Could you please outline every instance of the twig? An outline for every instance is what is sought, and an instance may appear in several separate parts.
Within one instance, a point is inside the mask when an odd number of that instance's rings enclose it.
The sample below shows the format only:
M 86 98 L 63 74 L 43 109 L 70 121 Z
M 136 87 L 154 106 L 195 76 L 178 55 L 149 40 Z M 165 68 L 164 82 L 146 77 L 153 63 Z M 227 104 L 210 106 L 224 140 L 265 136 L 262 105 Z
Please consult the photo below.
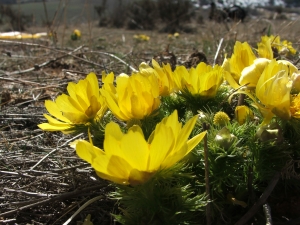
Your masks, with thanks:
M 81 189 L 78 189 L 74 191 L 65 193 L 55 196 L 54 197 L 45 199 L 38 202 L 34 203 L 21 207 L 17 209 L 11 210 L 0 214 L 0 217 L 2 217 L 10 215 L 21 211 L 28 208 L 34 207 L 47 203 L 59 200 L 62 200 L 71 197 L 76 196 L 90 192 L 90 191 L 105 187 L 108 184 L 104 183 L 106 184 L 96 185 L 94 186 Z
M 240 219 L 239 220 L 235 225 L 242 225 L 247 224 L 248 220 L 252 218 L 259 209 L 266 201 L 269 196 L 275 187 L 280 177 L 280 172 L 276 172 L 269 184 L 261 196 L 258 200 L 244 216 Z
M 76 139 L 84 134 L 82 133 L 79 134 L 72 138 L 68 140 L 63 144 L 54 149 L 46 155 L 33 166 L 29 169 L 32 170 L 36 167 L 43 161 L 53 153 L 58 150 L 58 149 L 67 145 L 67 144 L 75 139 Z
M 19 172 L 3 171 L 0 171 L 0 174 L 15 175 L 19 176 L 24 177 L 34 178 L 36 176 L 32 176 L 28 174 L 24 174 Z
M 3 204 L 1 202 L 0 206 L 2 207 L 7 206 L 21 206 L 30 204 L 35 203 L 40 201 L 40 199 L 32 199 L 34 200 L 30 199 L 32 200 L 17 202 L 10 202 Z
M 116 56 L 112 54 L 106 52 L 92 51 L 91 52 L 91 53 L 95 53 L 107 55 L 118 60 L 122 63 L 129 67 L 133 72 L 138 72 L 138 70 L 137 70 L 129 64 L 123 60 Z
M 16 221 L 15 217 L 14 219 L 2 220 L 0 220 L 0 223 L 3 224 L 8 224 L 13 222 L 17 222 Z
M 52 172 L 61 173 L 66 171 L 75 169 L 83 167 L 90 165 L 89 163 L 85 163 L 83 164 L 71 167 L 67 167 L 62 169 L 55 169 L 51 170 Z
M 298 218 L 297 218 L 293 220 L 287 222 L 279 223 L 274 224 L 276 225 L 299 225 L 300 223 L 300 217 Z
M 45 171 L 31 170 L 25 170 L 21 172 L 28 173 L 29 173 L 41 176 L 46 175 L 60 176 L 59 175 L 59 174 L 51 172 L 52 171 Z
M 91 199 L 88 201 L 83 205 L 69 218 L 63 225 L 67 225 L 71 222 L 73 218 L 85 208 L 89 205 L 98 200 L 104 197 L 102 196 L 99 196 L 95 197 Z
M 12 142 L 25 140 L 28 139 L 29 139 L 33 136 L 26 136 L 24 137 L 17 138 L 11 139 L 7 139 L 0 141 L 0 143 Z
M 8 188 L 4 188 L 4 191 L 9 192 L 15 192 L 21 194 L 28 195 L 26 196 L 41 197 L 46 197 L 57 196 L 57 194 L 46 194 L 31 192 L 26 191 L 22 190 L 17 190 Z
M 8 81 L 18 83 L 28 84 L 32 85 L 41 86 L 45 86 L 46 84 L 39 83 L 31 81 L 24 80 L 15 78 L 8 78 L 0 77 L 0 80 Z M 12 73 L 8 74 L 6 75 L 12 75 L 10 74 Z M 28 71 L 29 72 L 32 70 Z
M 72 73 L 83 74 L 81 75 L 86 75 L 86 72 L 78 71 L 76 71 L 68 69 L 62 69 L 62 72 L 66 73 L 73 76 L 75 75 Z
M 240 94 L 238 100 L 237 106 L 241 106 L 244 105 L 244 100 L 246 96 L 245 94 Z
M 49 49 L 59 53 L 63 53 L 64 55 L 48 61 L 41 64 L 25 70 L 21 71 L 15 71 L 10 73 L 6 73 L 4 74 L 8 76 L 12 75 L 25 73 L 33 71 L 45 66 L 51 63 L 67 56 L 70 56 L 84 62 L 103 68 L 103 66 L 95 62 L 90 61 L 72 54 L 75 52 L 83 48 L 84 46 L 85 45 L 80 46 L 77 48 L 71 51 L 66 53 L 66 52 L 61 50 L 43 45 L 33 43 L 23 42 L 14 41 L 4 40 L 0 40 L 0 43 L 10 44 L 19 45 L 31 46 L 36 47 Z
M 63 214 L 53 222 L 53 225 L 57 223 L 59 221 L 67 214 L 77 207 L 78 207 L 78 204 L 80 204 L 84 201 L 83 199 L 80 203 L 76 202 L 75 202 L 69 206 L 65 209 L 64 210 Z
M 271 209 L 268 203 L 266 203 L 263 205 L 263 209 L 266 219 L 266 225 L 270 225 L 274 224 L 272 222 L 271 212 Z
M 79 46 L 79 47 L 69 52 L 64 54 L 64 55 L 57 57 L 54 59 L 52 59 L 38 65 L 35 65 L 34 67 L 20 71 L 15 71 L 7 74 L 10 76 L 10 75 L 21 74 L 34 71 L 46 66 L 58 60 L 70 55 L 74 57 L 75 57 L 75 56 L 71 54 L 83 48 L 83 46 Z M 80 59 L 83 59 L 79 57 L 77 57 Z
M 219 42 L 217 50 L 214 58 L 213 65 L 214 66 L 215 66 L 217 58 L 219 54 L 220 48 L 221 50 L 221 46 L 222 44 L 224 39 L 222 37 L 220 41 L 221 42 Z

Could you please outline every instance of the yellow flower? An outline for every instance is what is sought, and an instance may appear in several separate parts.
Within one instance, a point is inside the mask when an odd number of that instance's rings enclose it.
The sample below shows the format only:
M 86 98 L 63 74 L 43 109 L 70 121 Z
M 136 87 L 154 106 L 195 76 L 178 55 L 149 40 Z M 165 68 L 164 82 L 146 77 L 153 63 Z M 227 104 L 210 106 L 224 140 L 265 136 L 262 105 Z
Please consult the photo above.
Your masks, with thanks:
M 181 35 L 177 32 L 173 33 L 175 34 L 168 34 L 168 39 L 178 39 L 180 36 Z
M 233 79 L 236 83 L 239 82 L 240 77 L 242 72 L 244 68 L 249 66 L 252 65 L 256 57 L 252 50 L 250 46 L 247 42 L 242 43 L 238 41 L 235 43 L 233 55 L 229 59 L 225 59 L 222 66 L 227 73 L 223 74 L 225 75 L 225 80 L 229 81 L 230 86 L 231 84 L 230 80 Z
M 292 55 L 296 54 L 296 50 L 292 47 L 292 43 L 286 40 L 280 41 L 280 36 L 273 37 L 275 36 L 271 35 L 270 38 L 270 39 L 274 41 L 272 41 L 272 47 L 278 50 L 279 55 L 283 55 L 292 54 Z
M 81 33 L 80 30 L 76 29 L 72 32 L 75 34 L 80 38 L 81 37 Z
M 247 67 L 245 67 L 243 71 L 239 80 L 239 84 L 242 85 L 247 85 L 247 88 L 255 88 L 258 80 L 260 77 L 265 68 L 271 61 L 271 60 L 264 58 L 259 58 L 255 59 L 253 64 Z M 290 62 L 286 60 L 277 60 L 278 63 L 283 64 L 287 67 L 284 68 L 287 69 L 288 75 L 290 77 L 293 79 L 292 77 L 294 77 L 295 81 L 295 89 L 297 85 L 300 85 L 296 79 L 296 74 L 299 73 L 297 67 Z
M 154 75 L 150 76 L 145 76 L 139 73 L 136 73 L 129 76 L 125 74 L 120 74 L 116 79 L 116 87 L 111 86 L 111 78 L 113 74 L 108 75 L 104 82 L 105 87 L 100 90 L 102 95 L 104 96 L 107 104 L 109 108 L 115 116 L 119 119 L 124 121 L 128 121 L 132 119 L 142 119 L 146 117 L 151 115 L 154 111 L 158 109 L 160 105 L 159 90 L 157 78 Z
M 152 63 L 153 68 L 148 65 L 149 64 L 143 63 L 141 64 L 139 68 L 140 73 L 144 75 L 149 76 L 155 75 L 156 76 L 158 80 L 159 90 L 159 95 L 162 96 L 168 96 L 172 93 L 174 92 L 175 87 L 175 83 L 173 77 L 173 72 L 171 67 L 170 64 L 163 65 L 162 68 L 153 58 Z
M 112 93 L 112 94 L 116 94 L 116 88 L 114 84 L 114 73 L 112 72 L 108 74 L 106 74 L 103 70 L 102 75 L 102 82 L 103 84 L 101 90 L 103 90 L 103 89 Z
M 256 96 L 259 100 L 261 104 L 257 104 L 262 113 L 264 117 L 264 124 L 270 122 L 271 118 L 275 115 L 281 118 L 285 119 L 289 119 L 291 115 L 290 110 L 290 92 L 292 87 L 292 83 L 291 79 L 288 75 L 289 71 L 288 66 L 284 65 L 286 64 L 275 62 L 277 61 L 273 59 L 266 67 L 258 81 L 256 88 Z
M 299 93 L 300 91 L 300 72 L 296 73 L 293 73 L 291 77 L 291 78 L 293 82 L 292 89 L 292 93 L 295 94 Z
M 98 148 L 86 141 L 77 141 L 76 146 L 76 151 L 79 157 L 90 163 L 97 173 L 99 177 L 106 179 L 119 184 L 128 185 L 137 185 L 145 182 L 158 171 L 169 168 L 179 161 L 185 156 L 202 140 L 206 133 L 206 131 L 199 134 L 188 140 L 190 134 L 197 120 L 197 115 L 191 119 L 183 126 L 178 120 L 177 111 L 174 111 L 170 116 L 165 118 L 159 123 L 147 141 L 145 139 L 142 131 L 140 127 L 135 125 L 130 128 L 126 134 L 123 134 L 118 124 L 111 122 L 106 126 L 105 130 L 104 151 Z
M 274 50 L 277 54 L 282 55 L 292 54 L 292 55 L 296 54 L 296 50 L 293 48 L 292 43 L 286 40 L 280 41 L 280 36 L 276 36 L 270 35 L 272 36 L 262 36 L 261 38 L 261 42 L 258 43 L 258 53 L 260 57 L 268 58 L 269 59 L 273 59 L 274 57 Z
M 293 96 L 292 99 L 290 107 L 291 116 L 295 118 L 298 118 L 299 120 L 300 116 L 300 94 Z
M 77 40 L 81 38 L 81 34 L 80 30 L 76 29 L 75 29 L 72 34 L 71 37 L 72 40 Z
M 240 105 L 242 106 L 237 106 L 235 109 L 235 117 L 239 124 L 241 125 L 245 123 L 247 118 L 253 119 L 254 117 L 252 110 L 248 107 L 244 105 Z
M 286 40 L 284 40 L 283 42 L 282 40 L 281 47 L 279 49 L 279 53 L 282 52 L 286 51 L 284 50 L 287 49 L 288 49 L 288 51 L 290 54 L 295 55 L 297 51 L 293 48 L 292 44 L 293 43 Z
M 273 56 L 272 43 L 270 43 L 274 40 L 267 36 L 262 36 L 261 38 L 261 42 L 257 43 L 258 47 L 257 51 L 259 56 L 259 57 L 269 59 L 273 59 Z
M 104 99 L 100 94 L 99 89 L 97 77 L 93 72 L 87 75 L 86 79 L 80 81 L 76 84 L 72 82 L 68 83 L 67 90 L 69 95 L 63 94 L 57 97 L 55 101 L 47 100 L 45 102 L 45 106 L 48 111 L 53 117 L 46 114 L 43 114 L 48 121 L 48 123 L 44 123 L 37 125 L 42 129 L 48 131 L 61 131 L 65 132 L 73 126 L 77 124 L 85 124 L 91 122 L 92 120 L 102 118 L 107 109 Z
M 268 64 L 269 64 L 270 60 L 265 58 L 259 58 L 254 60 L 253 64 L 249 66 L 244 68 L 241 74 L 241 76 L 239 80 L 239 84 L 243 86 L 243 85 L 247 85 L 247 88 L 255 88 L 258 80 L 265 68 Z
M 177 86 L 179 90 L 183 92 L 187 92 L 193 95 L 199 95 L 204 98 L 213 98 L 216 94 L 218 89 L 223 81 L 223 70 L 221 66 L 217 65 L 213 67 L 202 62 L 195 68 L 192 67 L 189 71 L 185 66 L 179 66 L 175 68 L 174 75 L 174 79 Z
M 173 36 L 176 38 L 179 38 L 180 34 L 177 32 L 175 32 Z
M 139 34 L 141 35 L 134 35 L 133 38 L 140 41 L 149 41 L 150 39 L 150 37 L 144 34 Z

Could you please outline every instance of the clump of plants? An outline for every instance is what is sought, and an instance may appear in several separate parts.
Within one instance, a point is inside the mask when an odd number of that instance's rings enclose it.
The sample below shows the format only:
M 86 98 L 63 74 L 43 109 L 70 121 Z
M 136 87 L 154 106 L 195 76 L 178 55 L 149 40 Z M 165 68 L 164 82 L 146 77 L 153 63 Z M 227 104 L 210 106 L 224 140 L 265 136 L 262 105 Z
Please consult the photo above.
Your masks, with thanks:
M 236 41 L 232 55 L 224 60 L 222 64 L 213 66 L 201 61 L 197 66 L 189 68 L 178 64 L 173 71 L 170 64 L 160 64 L 153 59 L 150 65 L 142 63 L 137 71 L 130 74 L 103 73 L 100 85 L 95 74 L 91 73 L 77 83 L 69 83 L 67 88 L 68 94 L 59 95 L 54 101 L 46 100 L 45 105 L 49 113 L 44 115 L 49 122 L 38 125 L 42 129 L 48 131 L 61 131 L 68 134 L 85 132 L 87 138 L 74 141 L 71 145 L 76 151 L 77 155 L 91 165 L 100 178 L 110 181 L 116 189 L 108 195 L 119 203 L 120 213 L 114 215 L 115 219 L 123 224 L 246 224 L 251 220 L 262 224 L 271 216 L 268 210 L 263 213 L 263 208 L 268 208 L 268 199 L 278 183 L 283 184 L 288 178 L 291 186 L 297 187 L 299 182 L 295 165 L 299 162 L 300 116 L 300 72 L 293 63 L 282 58 L 298 55 L 291 42 L 272 36 L 263 36 L 255 50 L 246 42 Z M 232 110 L 232 115 L 225 112 Z
M 190 21 L 194 15 L 193 6 L 190 1 L 185 0 L 181 0 L 177 1 L 171 0 L 164 1 L 164 0 L 155 1 L 147 0 L 141 0 L 139 1 L 135 1 L 127 4 L 120 1 L 109 11 L 105 0 L 102 4 L 94 7 L 99 17 L 99 26 L 125 27 L 129 29 L 152 30 L 158 27 L 164 32 L 173 33 L 177 32 L 181 30 L 185 31 L 189 31 L 191 29 L 182 24 Z M 158 25 L 163 24 L 163 27 Z

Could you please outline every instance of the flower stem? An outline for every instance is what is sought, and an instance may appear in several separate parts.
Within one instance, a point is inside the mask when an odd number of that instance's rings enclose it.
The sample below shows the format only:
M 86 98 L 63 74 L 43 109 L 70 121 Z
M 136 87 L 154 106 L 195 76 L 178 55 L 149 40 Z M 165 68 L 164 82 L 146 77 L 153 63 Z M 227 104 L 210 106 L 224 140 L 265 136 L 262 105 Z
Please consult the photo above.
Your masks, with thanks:
M 208 202 L 206 206 L 206 219 L 207 225 L 210 225 L 211 223 L 211 216 L 210 199 L 210 193 L 209 176 L 209 166 L 208 153 L 208 149 L 207 134 L 206 134 L 203 140 L 204 140 L 204 152 L 205 170 L 205 176 L 206 192 L 207 200 Z M 205 123 L 203 123 L 203 127 L 204 131 L 209 129 L 209 125 L 208 125 Z

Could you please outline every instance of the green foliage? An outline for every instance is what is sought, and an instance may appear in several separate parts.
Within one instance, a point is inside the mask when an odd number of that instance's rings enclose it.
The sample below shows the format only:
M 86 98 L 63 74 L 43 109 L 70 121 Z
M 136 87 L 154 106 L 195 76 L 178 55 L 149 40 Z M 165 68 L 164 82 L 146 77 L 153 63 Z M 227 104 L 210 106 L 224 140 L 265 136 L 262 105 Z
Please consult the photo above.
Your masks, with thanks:
M 157 172 L 149 181 L 141 185 L 133 187 L 123 186 L 119 186 L 115 192 L 111 194 L 112 198 L 119 200 L 122 215 L 115 215 L 116 219 L 123 224 L 127 225 L 146 224 L 152 225 L 157 224 L 173 225 L 180 224 L 201 224 L 199 222 L 203 215 L 204 208 L 207 203 L 203 194 L 199 194 L 195 195 L 195 193 L 191 186 L 186 184 L 187 180 L 192 178 L 189 174 L 180 172 L 182 171 L 183 164 L 177 164 L 177 165 L 169 169 Z
M 162 97 L 162 99 L 160 108 L 160 112 L 163 116 L 167 116 L 169 115 L 175 110 L 177 110 L 179 118 L 183 118 L 185 114 L 187 111 L 187 107 L 185 99 L 175 94 L 173 95 Z
M 188 110 L 192 111 L 195 116 L 197 114 L 199 110 L 202 111 L 206 112 L 210 111 L 217 112 L 221 110 L 223 106 L 225 106 L 227 102 L 228 91 L 228 87 L 224 86 L 221 86 L 214 97 L 212 98 L 208 98 L 205 96 L 197 95 L 193 95 L 188 92 L 189 91 L 184 91 L 180 93 L 178 93 L 179 97 L 185 99 L 181 102 L 185 104 L 185 108 Z

